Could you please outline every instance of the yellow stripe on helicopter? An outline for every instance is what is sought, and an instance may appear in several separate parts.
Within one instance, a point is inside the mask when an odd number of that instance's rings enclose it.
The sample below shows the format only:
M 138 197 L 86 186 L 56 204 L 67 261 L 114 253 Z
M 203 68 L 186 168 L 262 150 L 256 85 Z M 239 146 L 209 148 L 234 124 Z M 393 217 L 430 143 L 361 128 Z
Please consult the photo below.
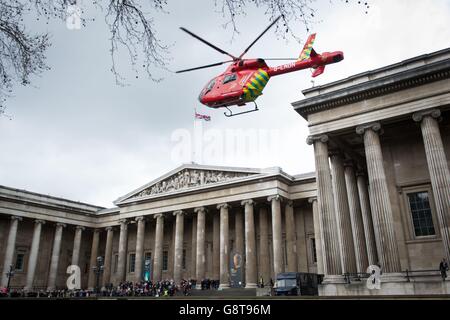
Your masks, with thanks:
M 311 34 L 308 38 L 300 55 L 298 60 L 302 61 L 310 58 L 312 50 L 313 50 L 313 46 L 316 36 L 316 34 Z
M 270 78 L 270 77 L 266 71 L 262 69 L 258 69 L 254 74 L 247 82 L 244 86 L 243 88 L 244 98 L 246 102 L 254 101 L 257 97 L 261 95 L 263 90 Z

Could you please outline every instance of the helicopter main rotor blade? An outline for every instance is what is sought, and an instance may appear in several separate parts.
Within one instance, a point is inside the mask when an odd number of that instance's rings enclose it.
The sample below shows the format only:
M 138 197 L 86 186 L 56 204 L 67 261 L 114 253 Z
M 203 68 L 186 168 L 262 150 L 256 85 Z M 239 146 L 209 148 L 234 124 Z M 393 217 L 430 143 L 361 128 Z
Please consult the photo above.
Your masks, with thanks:
M 244 51 L 239 57 L 240 60 L 249 50 L 268 30 L 275 24 L 277 23 L 277 21 L 282 17 L 280 16 L 279 16 L 255 39 Z
M 233 60 L 229 61 L 227 61 L 211 64 L 198 67 L 191 68 L 182 70 L 176 71 L 176 73 L 180 73 L 192 71 L 200 69 L 208 68 L 222 65 L 226 63 L 233 62 Z
M 221 53 L 229 56 L 234 60 L 232 61 L 238 60 L 238 58 L 214 45 L 198 36 L 190 31 L 183 27 L 180 27 L 180 29 L 187 33 L 198 40 L 211 47 Z
M 268 61 L 281 61 L 294 60 L 298 60 L 298 58 L 262 58 L 263 60 Z

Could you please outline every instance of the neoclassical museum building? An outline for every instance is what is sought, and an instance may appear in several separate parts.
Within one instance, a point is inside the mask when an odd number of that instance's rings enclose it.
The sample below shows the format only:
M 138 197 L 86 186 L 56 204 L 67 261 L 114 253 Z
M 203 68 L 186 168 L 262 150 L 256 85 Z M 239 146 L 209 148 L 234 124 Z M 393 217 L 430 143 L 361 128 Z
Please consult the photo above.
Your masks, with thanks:
M 267 284 L 280 272 L 304 272 L 325 275 L 318 291 L 322 295 L 450 294 L 450 278 L 443 282 L 438 269 L 440 261 L 450 257 L 450 49 L 446 49 L 303 91 L 304 98 L 291 104 L 307 122 L 311 133 L 306 142 L 299 141 L 299 146 L 307 143 L 314 146 L 316 172 L 291 176 L 278 168 L 261 169 L 220 167 L 192 164 L 183 165 L 114 201 L 112 209 L 0 186 L 0 257 L 1 285 L 30 290 L 58 289 L 66 286 L 68 265 L 78 265 L 81 270 L 81 287 L 93 289 L 98 284 L 104 287 L 124 281 L 141 281 L 148 270 L 151 279 L 217 279 L 224 290 L 234 284 L 236 263 L 242 267 L 238 285 L 252 289 L 262 280 Z M 364 277 L 370 265 L 379 265 L 382 271 L 380 289 L 369 289 Z M 98 278 L 93 268 L 97 266 L 97 257 L 102 257 L 103 271 Z M 14 268 L 14 276 L 9 279 L 7 273 Z

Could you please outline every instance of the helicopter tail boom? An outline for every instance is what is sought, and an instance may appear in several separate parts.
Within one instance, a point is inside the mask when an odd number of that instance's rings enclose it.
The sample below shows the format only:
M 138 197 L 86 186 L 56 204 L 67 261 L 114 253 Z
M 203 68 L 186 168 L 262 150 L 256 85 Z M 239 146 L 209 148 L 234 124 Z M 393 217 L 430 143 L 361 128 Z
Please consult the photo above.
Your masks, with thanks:
M 313 76 L 314 77 L 318 76 L 324 72 L 324 67 L 329 64 L 333 64 L 342 61 L 344 57 L 343 53 L 339 51 L 336 52 L 317 54 L 305 60 L 298 60 L 298 61 L 282 65 L 268 68 L 267 72 L 270 77 L 292 72 L 293 72 L 310 68 L 314 69 Z

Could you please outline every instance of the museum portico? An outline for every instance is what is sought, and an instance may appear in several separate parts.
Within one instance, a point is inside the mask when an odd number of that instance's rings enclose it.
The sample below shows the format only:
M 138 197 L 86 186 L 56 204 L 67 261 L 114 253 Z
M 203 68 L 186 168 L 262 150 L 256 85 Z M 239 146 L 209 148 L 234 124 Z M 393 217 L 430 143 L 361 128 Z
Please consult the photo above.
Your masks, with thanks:
M 450 48 L 303 91 L 305 98 L 293 103 L 294 109 L 307 121 L 310 131 L 307 143 L 314 146 L 316 172 L 292 176 L 277 167 L 262 169 L 209 166 L 192 163 L 183 165 L 116 200 L 113 208 L 105 208 L 7 187 L 0 187 L 0 256 L 1 286 L 6 286 L 9 280 L 6 274 L 12 265 L 15 270 L 10 286 L 28 290 L 64 288 L 67 280 L 66 268 L 70 265 L 80 265 L 82 288 L 95 288 L 97 279 L 93 270 L 99 256 L 103 258 L 103 270 L 98 282 L 104 287 L 124 281 L 141 281 L 148 269 L 152 279 L 218 279 L 222 288 L 237 285 L 253 289 L 262 277 L 266 284 L 280 272 L 289 271 L 317 273 L 325 276 L 319 292 L 324 295 L 450 294 L 449 281 L 443 282 L 437 269 L 442 258 L 450 258 L 450 70 Z M 382 272 L 380 290 L 369 290 L 364 279 L 368 266 L 379 265 Z M 305 146 L 305 141 L 298 141 L 298 147 Z
M 255 287 L 261 276 L 267 284 L 281 270 L 317 272 L 312 205 L 316 193 L 313 173 L 290 177 L 279 168 L 257 169 L 216 167 L 186 164 L 115 201 L 116 208 L 104 209 L 23 191 L 2 187 L 0 193 L 2 213 L 7 211 L 10 216 L 2 215 L 2 254 L 5 258 L 4 268 L 19 257 L 24 260 L 17 274 L 12 280 L 12 286 L 24 285 L 27 289 L 64 287 L 67 276 L 65 271 L 69 263 L 83 266 L 83 286 L 93 288 L 96 280 L 91 269 L 96 265 L 96 256 L 104 256 L 104 271 L 101 278 L 102 285 L 117 284 L 124 280 L 133 281 L 142 281 L 144 261 L 151 258 L 153 279 L 218 279 L 223 288 L 230 286 L 229 261 L 235 253 L 242 255 L 242 265 L 246 287 Z M 22 230 L 26 230 L 27 237 L 21 237 Z

